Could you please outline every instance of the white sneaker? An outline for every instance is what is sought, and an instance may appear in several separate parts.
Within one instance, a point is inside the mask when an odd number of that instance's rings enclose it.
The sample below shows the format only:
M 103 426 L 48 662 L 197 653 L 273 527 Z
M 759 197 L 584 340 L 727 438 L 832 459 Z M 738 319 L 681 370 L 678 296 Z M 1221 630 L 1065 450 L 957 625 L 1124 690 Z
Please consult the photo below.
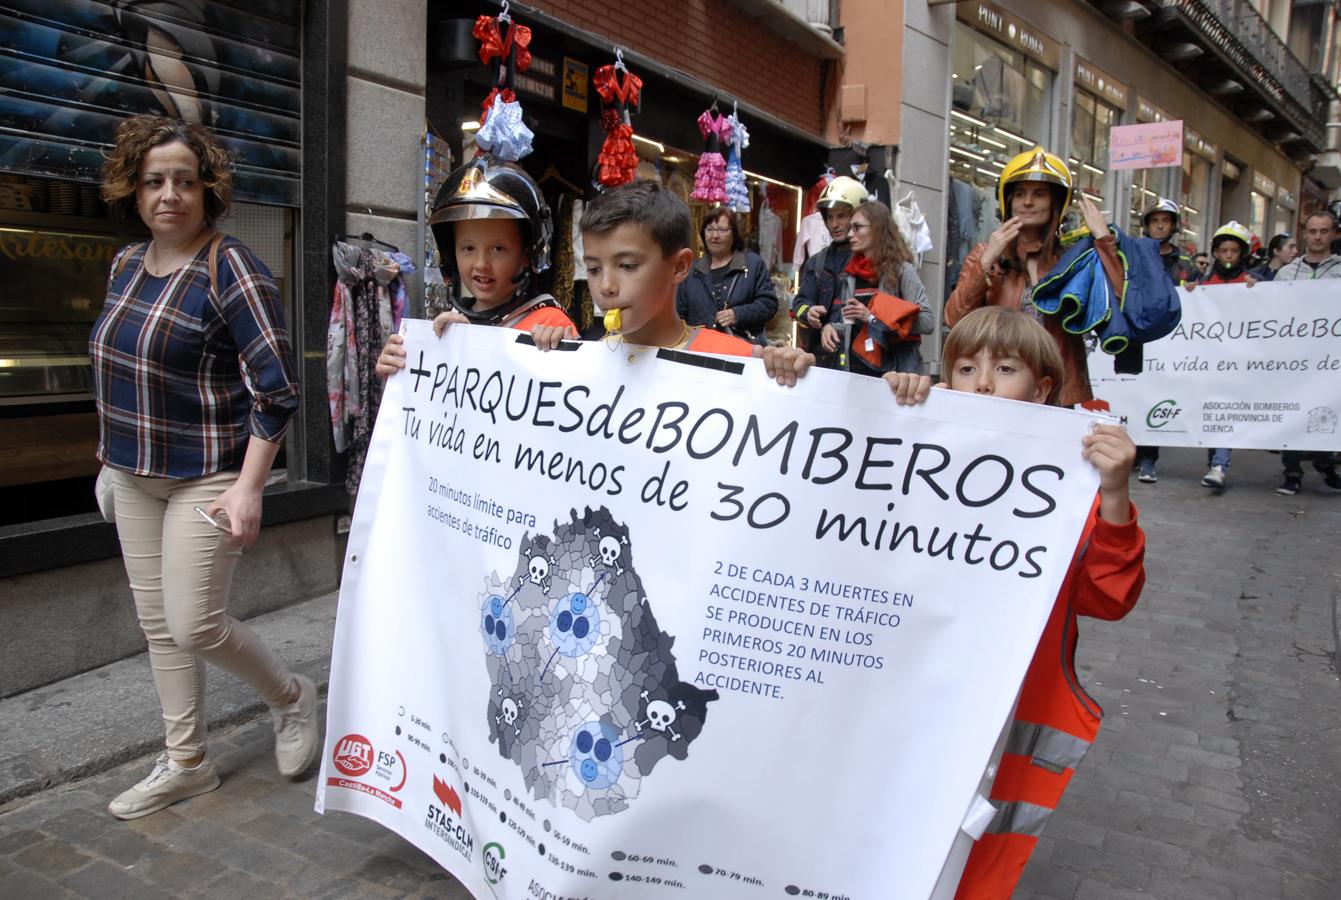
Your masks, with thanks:
M 221 785 L 214 764 L 205 759 L 193 769 L 186 769 L 163 753 L 155 762 L 154 767 L 147 777 L 112 800 L 108 807 L 109 812 L 119 819 L 130 820 L 151 814 L 178 802 L 214 790 Z
M 279 772 L 286 777 L 295 777 L 300 775 L 312 765 L 320 751 L 317 716 L 317 688 L 310 678 L 300 674 L 294 677 L 300 688 L 300 699 L 289 706 L 271 709 L 274 722 L 275 740 L 275 753 Z
M 1224 466 L 1212 466 L 1200 482 L 1205 486 L 1218 489 L 1223 489 L 1225 485 L 1227 473 Z

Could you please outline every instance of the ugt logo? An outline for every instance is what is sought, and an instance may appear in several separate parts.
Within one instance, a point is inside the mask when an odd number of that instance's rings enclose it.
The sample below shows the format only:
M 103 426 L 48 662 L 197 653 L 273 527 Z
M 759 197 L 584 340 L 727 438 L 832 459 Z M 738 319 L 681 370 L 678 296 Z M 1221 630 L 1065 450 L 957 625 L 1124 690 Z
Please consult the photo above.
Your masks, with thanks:
M 367 773 L 373 764 L 373 746 L 367 738 L 359 734 L 348 734 L 337 741 L 333 754 L 333 763 L 338 771 L 349 777 L 358 777 Z
M 490 885 L 495 885 L 502 881 L 508 871 L 503 864 L 506 854 L 501 844 L 497 842 L 492 842 L 485 845 L 483 849 L 482 858 L 486 879 Z
M 1158 401 L 1147 413 L 1146 424 L 1151 429 L 1161 429 L 1173 423 L 1180 416 L 1181 410 L 1176 400 L 1171 399 Z

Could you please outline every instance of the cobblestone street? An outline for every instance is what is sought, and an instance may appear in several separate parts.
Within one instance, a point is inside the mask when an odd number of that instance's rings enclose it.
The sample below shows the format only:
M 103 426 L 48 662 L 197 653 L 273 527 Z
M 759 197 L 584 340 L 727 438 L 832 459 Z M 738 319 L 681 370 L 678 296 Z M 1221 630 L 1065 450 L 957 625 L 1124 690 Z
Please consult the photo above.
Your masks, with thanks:
M 1336 898 L 1341 883 L 1341 690 L 1333 663 L 1341 496 L 1327 496 L 1311 470 L 1298 497 L 1276 497 L 1280 458 L 1263 453 L 1236 453 L 1227 492 L 1218 496 L 1199 485 L 1203 456 L 1197 451 L 1165 451 L 1159 485 L 1132 485 L 1149 541 L 1147 590 L 1135 612 L 1121 623 L 1082 622 L 1079 664 L 1089 689 L 1107 710 L 1103 730 L 1036 851 L 1017 897 L 1060 900 L 1216 898 Z M 0 809 L 0 898 L 241 897 L 466 897 L 465 891 L 420 851 L 371 822 L 345 814 L 313 814 L 313 779 L 291 784 L 275 775 L 268 718 L 215 731 L 210 749 L 224 777 L 221 789 L 134 822 L 116 822 L 104 811 L 108 799 L 144 775 L 152 757 L 38 793 Z

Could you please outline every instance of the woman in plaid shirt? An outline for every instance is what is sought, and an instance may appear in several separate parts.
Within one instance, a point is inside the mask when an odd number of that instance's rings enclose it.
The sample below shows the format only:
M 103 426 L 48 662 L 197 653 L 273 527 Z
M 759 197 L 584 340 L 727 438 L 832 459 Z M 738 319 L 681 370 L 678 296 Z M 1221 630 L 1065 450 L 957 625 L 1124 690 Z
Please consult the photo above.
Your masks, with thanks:
M 217 771 L 205 757 L 204 660 L 219 665 L 255 687 L 271 707 L 275 720 L 277 759 L 281 773 L 296 777 L 310 766 L 319 751 L 315 686 L 309 678 L 291 673 L 248 627 L 227 615 L 226 604 L 233 571 L 242 550 L 258 538 L 264 483 L 299 400 L 281 301 L 269 270 L 244 244 L 216 233 L 215 224 L 226 213 L 233 183 L 229 154 L 205 127 L 152 116 L 137 116 L 120 123 L 114 150 L 104 167 L 103 197 L 119 215 L 139 214 L 153 240 L 124 248 L 113 263 L 106 301 L 89 340 L 101 434 L 97 454 L 112 475 L 116 523 L 139 620 L 145 634 L 166 728 L 166 750 L 147 777 L 112 801 L 108 810 L 121 819 L 137 818 L 219 786 Z

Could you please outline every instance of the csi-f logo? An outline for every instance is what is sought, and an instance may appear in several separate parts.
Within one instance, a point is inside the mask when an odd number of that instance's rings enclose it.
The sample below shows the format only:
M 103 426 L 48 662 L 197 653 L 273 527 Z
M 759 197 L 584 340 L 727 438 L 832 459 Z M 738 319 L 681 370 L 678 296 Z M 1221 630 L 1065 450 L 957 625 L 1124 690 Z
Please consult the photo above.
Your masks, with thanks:
M 1179 417 L 1181 410 L 1176 401 L 1171 398 L 1157 402 L 1149 411 L 1146 418 L 1147 427 L 1151 429 L 1162 429 L 1171 424 Z
M 506 854 L 502 845 L 496 842 L 492 842 L 485 845 L 482 855 L 483 865 L 487 881 L 490 885 L 495 885 L 502 881 L 508 871 L 503 864 Z
M 350 777 L 358 777 L 367 773 L 372 768 L 374 751 L 371 742 L 364 736 L 357 734 L 347 734 L 336 743 L 333 755 L 333 764 L 343 774 Z

